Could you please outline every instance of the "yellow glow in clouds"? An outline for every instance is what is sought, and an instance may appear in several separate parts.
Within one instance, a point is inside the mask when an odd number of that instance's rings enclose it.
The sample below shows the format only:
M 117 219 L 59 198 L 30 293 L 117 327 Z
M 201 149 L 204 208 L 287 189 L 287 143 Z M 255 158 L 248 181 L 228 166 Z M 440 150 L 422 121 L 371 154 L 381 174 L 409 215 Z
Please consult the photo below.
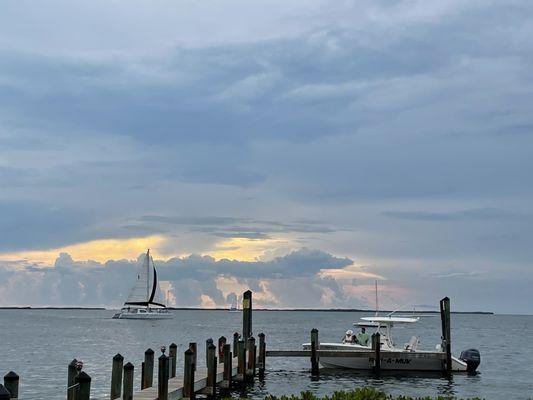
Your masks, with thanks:
M 255 240 L 244 238 L 230 238 L 232 239 L 224 240 L 216 244 L 215 249 L 206 253 L 207 254 L 218 260 L 223 259 L 246 261 L 254 261 L 260 257 L 268 250 L 272 249 L 274 245 L 277 245 L 282 241 L 277 239 L 265 239 Z
M 6 253 L 0 254 L 0 260 L 26 260 L 29 262 L 44 263 L 49 265 L 53 264 L 60 253 L 67 253 L 71 255 L 74 260 L 94 260 L 100 262 L 104 262 L 113 259 L 136 259 L 138 255 L 144 252 L 148 249 L 157 249 L 160 244 L 165 240 L 164 237 L 156 235 L 142 238 L 120 239 L 108 239 L 91 241 L 43 251 L 30 251 L 14 253 Z

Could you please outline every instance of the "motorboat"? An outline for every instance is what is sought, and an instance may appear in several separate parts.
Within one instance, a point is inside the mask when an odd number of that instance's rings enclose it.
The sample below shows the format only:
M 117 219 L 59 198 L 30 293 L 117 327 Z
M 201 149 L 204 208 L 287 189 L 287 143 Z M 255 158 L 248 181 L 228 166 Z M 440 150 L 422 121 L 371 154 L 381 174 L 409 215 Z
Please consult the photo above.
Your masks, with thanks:
M 161 292 L 158 284 L 157 271 L 149 249 L 144 256 L 144 260 L 138 272 L 136 281 L 130 292 L 127 300 L 121 310 L 112 317 L 115 319 L 140 319 L 145 320 L 168 319 L 173 317 L 172 313 L 167 309 Z
M 407 324 L 413 324 L 419 321 L 419 318 L 405 317 L 396 317 L 392 315 L 382 316 L 363 317 L 360 322 L 353 324 L 358 328 L 371 330 L 375 333 L 380 332 L 381 370 L 402 371 L 442 371 L 446 353 L 442 344 L 436 345 L 435 350 L 422 350 L 418 348 L 419 338 L 413 335 L 407 344 L 397 345 L 394 340 L 392 333 L 394 325 Z M 375 351 L 372 347 L 370 339 L 363 343 L 359 343 L 356 336 L 351 335 L 353 340 L 345 337 L 341 343 L 319 343 L 319 350 L 344 351 L 342 356 L 329 357 L 320 355 L 320 364 L 326 368 L 344 368 L 362 370 L 372 370 L 375 364 Z M 460 358 L 452 357 L 452 372 L 475 372 L 480 363 L 479 351 L 470 349 L 462 352 Z M 304 350 L 311 350 L 311 344 L 306 342 L 303 346 Z M 346 352 L 354 352 L 353 356 Z

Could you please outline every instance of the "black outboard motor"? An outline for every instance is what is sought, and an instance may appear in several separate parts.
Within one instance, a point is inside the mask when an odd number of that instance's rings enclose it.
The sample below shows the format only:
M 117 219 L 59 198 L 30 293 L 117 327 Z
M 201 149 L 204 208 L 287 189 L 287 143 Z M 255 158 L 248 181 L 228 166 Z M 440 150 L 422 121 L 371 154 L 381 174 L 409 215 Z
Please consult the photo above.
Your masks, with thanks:
M 469 349 L 462 351 L 460 356 L 459 358 L 467 364 L 467 372 L 470 373 L 474 373 L 479 365 L 481 360 L 480 353 L 477 349 Z

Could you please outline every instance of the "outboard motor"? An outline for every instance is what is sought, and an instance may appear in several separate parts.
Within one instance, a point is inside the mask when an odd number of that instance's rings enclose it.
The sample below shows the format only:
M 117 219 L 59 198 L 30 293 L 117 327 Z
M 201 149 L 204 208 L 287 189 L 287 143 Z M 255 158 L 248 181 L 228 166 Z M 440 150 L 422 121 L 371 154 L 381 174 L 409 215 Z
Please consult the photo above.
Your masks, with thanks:
M 468 349 L 463 351 L 462 351 L 459 358 L 467 364 L 467 372 L 470 373 L 474 373 L 479 365 L 481 360 L 480 353 L 477 349 Z

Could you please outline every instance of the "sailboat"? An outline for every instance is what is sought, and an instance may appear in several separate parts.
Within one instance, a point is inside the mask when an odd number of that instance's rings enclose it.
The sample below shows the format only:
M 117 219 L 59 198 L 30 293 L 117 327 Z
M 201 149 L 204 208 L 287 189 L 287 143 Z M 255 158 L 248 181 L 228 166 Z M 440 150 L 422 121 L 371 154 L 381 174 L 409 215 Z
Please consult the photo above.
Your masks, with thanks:
M 149 248 L 145 255 L 143 263 L 138 272 L 136 281 L 130 293 L 128 298 L 120 312 L 116 313 L 112 318 L 119 319 L 168 319 L 173 317 L 171 313 L 167 310 L 163 297 L 158 285 L 157 274 L 153 259 L 150 254 Z

